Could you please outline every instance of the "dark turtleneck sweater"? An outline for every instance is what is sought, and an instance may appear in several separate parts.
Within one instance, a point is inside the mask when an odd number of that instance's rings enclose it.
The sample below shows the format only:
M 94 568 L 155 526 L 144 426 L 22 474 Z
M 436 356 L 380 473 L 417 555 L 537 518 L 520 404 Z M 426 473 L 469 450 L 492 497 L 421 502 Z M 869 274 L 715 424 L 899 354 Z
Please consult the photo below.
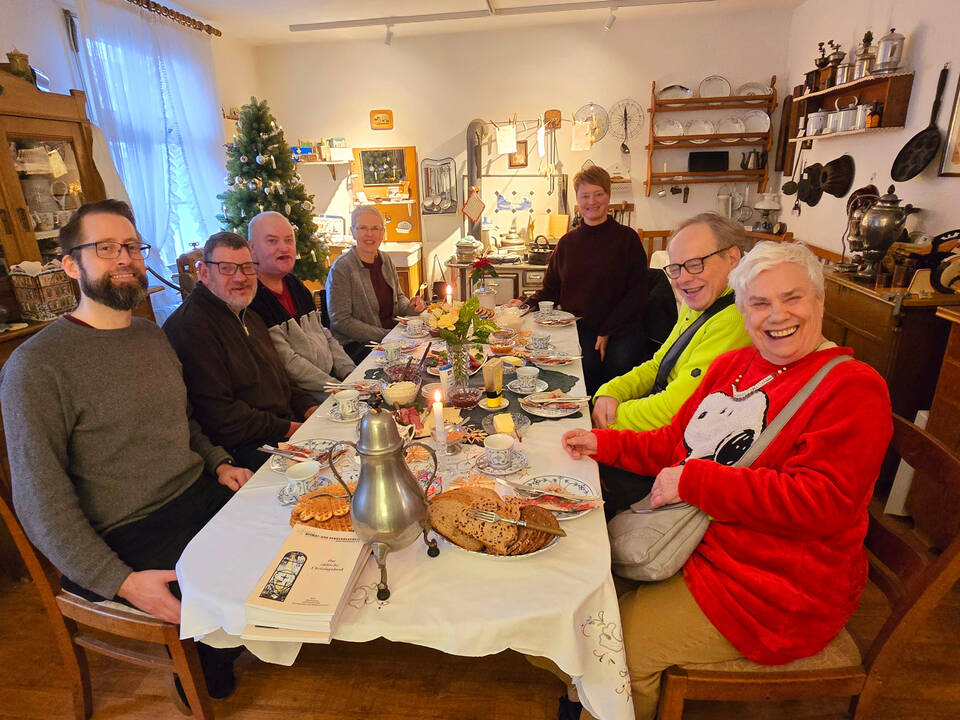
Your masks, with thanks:
M 553 300 L 564 310 L 583 318 L 582 325 L 599 335 L 619 336 L 642 326 L 643 308 L 647 293 L 646 273 L 647 259 L 641 240 L 634 230 L 608 217 L 605 222 L 594 226 L 583 223 L 563 236 L 551 258 L 544 279 L 544 287 L 529 298 L 527 303 L 535 308 L 540 300 Z

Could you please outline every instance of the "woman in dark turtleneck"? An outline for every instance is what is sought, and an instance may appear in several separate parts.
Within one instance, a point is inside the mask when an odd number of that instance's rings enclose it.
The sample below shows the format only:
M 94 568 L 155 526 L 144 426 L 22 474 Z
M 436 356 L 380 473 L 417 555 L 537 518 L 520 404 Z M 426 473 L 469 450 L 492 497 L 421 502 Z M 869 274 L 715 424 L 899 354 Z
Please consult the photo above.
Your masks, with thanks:
M 646 343 L 643 328 L 643 309 L 647 294 L 647 257 L 637 232 L 617 222 L 607 214 L 610 200 L 611 181 L 608 172 L 597 166 L 590 166 L 576 175 L 574 181 L 577 203 L 583 222 L 561 238 L 547 268 L 543 288 L 528 298 L 525 302 L 535 309 L 540 300 L 552 300 L 562 309 L 583 318 L 577 324 L 587 391 L 592 395 L 601 384 L 628 371 L 646 359 Z

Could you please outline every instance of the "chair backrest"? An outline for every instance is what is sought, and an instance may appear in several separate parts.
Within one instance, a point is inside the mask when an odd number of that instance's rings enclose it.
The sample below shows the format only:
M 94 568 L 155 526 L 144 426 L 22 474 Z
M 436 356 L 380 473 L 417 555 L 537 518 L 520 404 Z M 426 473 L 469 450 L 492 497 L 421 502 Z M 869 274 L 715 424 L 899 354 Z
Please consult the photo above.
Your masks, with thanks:
M 666 250 L 667 241 L 673 230 L 650 230 L 636 229 L 646 252 L 648 259 L 658 250 Z
M 178 272 L 177 279 L 180 285 L 181 295 L 184 300 L 187 297 L 196 285 L 198 281 L 197 271 L 196 267 L 202 256 L 202 250 L 197 248 L 189 252 L 179 255 L 177 259 L 177 268 Z
M 872 503 L 869 528 L 865 542 L 870 557 L 870 577 L 888 598 L 892 612 L 863 659 L 869 674 L 892 670 L 904 645 L 911 640 L 928 613 L 940 602 L 960 577 L 960 460 L 933 436 L 898 415 L 893 415 L 894 429 L 891 447 L 900 458 L 915 469 L 907 503 L 913 512 L 913 523 L 885 515 L 879 502 Z M 935 513 L 926 508 L 938 508 Z

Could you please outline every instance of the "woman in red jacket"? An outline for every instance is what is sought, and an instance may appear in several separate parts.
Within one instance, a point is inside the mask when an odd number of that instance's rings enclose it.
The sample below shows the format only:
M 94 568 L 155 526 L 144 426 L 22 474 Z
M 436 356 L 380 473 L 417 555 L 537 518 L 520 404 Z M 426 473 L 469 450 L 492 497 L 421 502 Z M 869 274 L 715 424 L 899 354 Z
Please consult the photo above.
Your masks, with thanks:
M 623 631 L 637 719 L 656 716 L 661 671 L 674 664 L 709 663 L 741 657 L 773 666 L 818 653 L 837 635 L 856 608 L 867 577 L 867 560 L 863 542 L 868 522 L 868 503 L 892 432 L 891 409 L 886 384 L 872 368 L 856 360 L 835 366 L 784 428 L 750 467 L 730 467 L 816 370 L 833 357 L 852 352 L 823 339 L 823 276 L 815 257 L 802 245 L 760 242 L 731 273 L 729 278 L 754 346 L 720 355 L 711 365 L 698 391 L 687 401 L 669 425 L 654 431 L 578 430 L 563 435 L 563 446 L 574 459 L 587 455 L 642 475 L 657 475 L 650 498 L 654 507 L 685 500 L 713 518 L 703 539 L 679 576 L 644 586 L 620 598 Z

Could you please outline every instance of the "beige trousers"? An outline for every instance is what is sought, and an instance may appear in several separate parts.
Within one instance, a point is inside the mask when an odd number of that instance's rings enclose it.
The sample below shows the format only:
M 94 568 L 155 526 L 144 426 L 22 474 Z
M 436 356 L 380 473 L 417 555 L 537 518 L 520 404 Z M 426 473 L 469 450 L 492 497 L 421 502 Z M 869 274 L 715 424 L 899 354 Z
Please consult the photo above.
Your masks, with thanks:
M 702 612 L 686 585 L 681 572 L 662 582 L 644 584 L 633 591 L 620 595 L 619 603 L 636 720 L 653 720 L 657 712 L 662 671 L 673 665 L 718 662 L 741 657 L 741 653 L 718 631 Z

